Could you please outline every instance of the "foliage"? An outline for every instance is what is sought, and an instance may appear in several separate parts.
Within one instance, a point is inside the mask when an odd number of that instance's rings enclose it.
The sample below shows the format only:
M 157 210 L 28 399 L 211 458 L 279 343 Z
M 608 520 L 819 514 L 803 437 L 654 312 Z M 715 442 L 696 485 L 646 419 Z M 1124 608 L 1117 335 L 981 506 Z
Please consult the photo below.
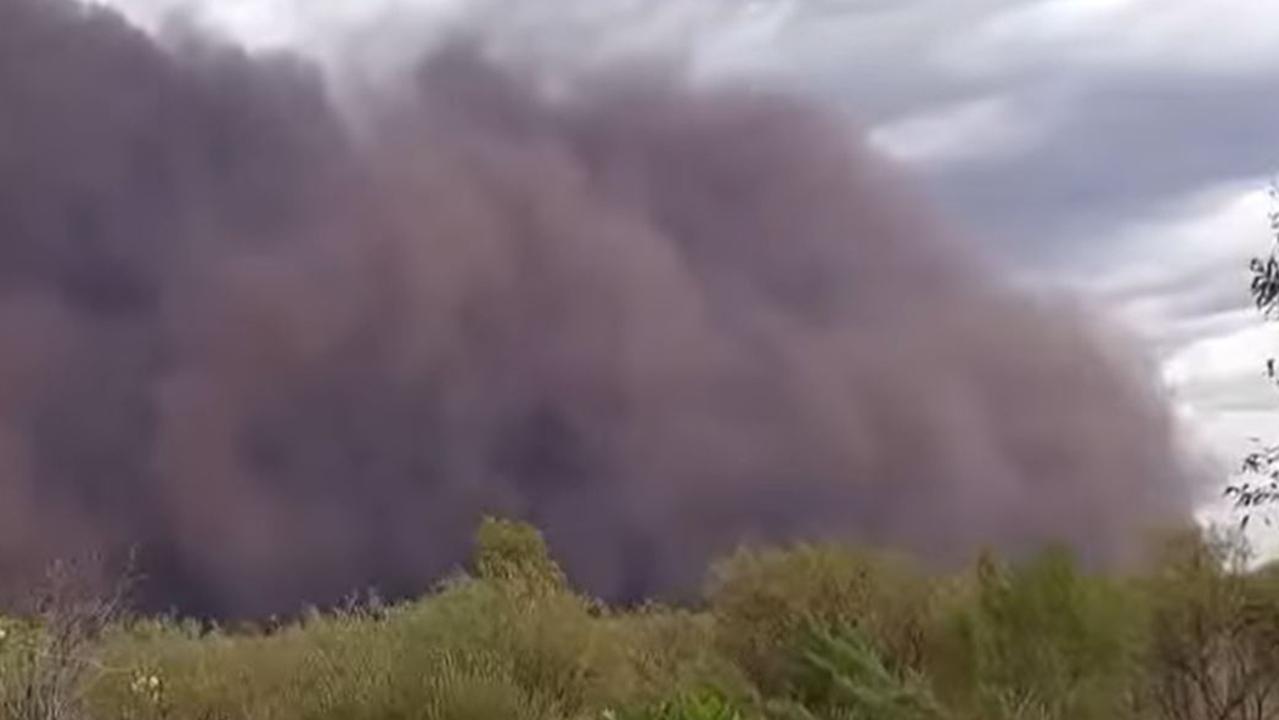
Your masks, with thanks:
M 127 568 L 118 581 L 104 586 L 95 558 L 86 563 L 55 562 L 19 606 L 23 618 L 0 620 L 0 711 L 10 720 L 67 720 L 84 717 L 84 701 L 89 679 L 100 672 L 99 639 L 108 628 L 123 618 L 131 574 Z
M 812 625 L 808 630 L 802 668 L 792 688 L 793 700 L 774 703 L 771 711 L 776 717 L 804 720 L 815 718 L 839 718 L 849 720 L 937 720 L 945 716 L 925 678 L 911 670 L 892 672 L 869 640 L 859 631 L 850 627 L 831 629 Z
M 0 621 L 0 673 L 5 701 L 0 718 L 98 718 L 116 720 L 930 720 L 1262 720 L 1279 716 L 1279 567 L 1250 570 L 1231 542 L 1194 533 L 1168 538 L 1143 572 L 1117 575 L 1086 572 L 1063 550 L 1050 550 L 1010 563 L 988 554 L 963 573 L 927 573 L 903 559 L 843 545 L 811 545 L 782 550 L 743 550 L 715 565 L 703 607 L 681 608 L 652 604 L 621 611 L 574 593 L 533 527 L 489 520 L 478 534 L 473 574 L 457 576 L 423 599 L 396 604 L 364 603 L 306 615 L 283 627 L 222 629 L 168 618 L 127 618 L 114 600 L 44 603 Z M 62 651 L 58 636 L 75 639 Z
M 803 644 L 809 627 L 850 627 L 858 629 L 880 647 L 892 668 L 917 667 L 921 662 L 931 595 L 929 582 L 902 559 L 836 546 L 801 546 L 791 550 L 741 551 L 713 568 L 708 595 L 717 626 L 717 646 L 767 692 L 780 692 L 790 685 L 793 673 L 808 648 Z
M 1256 449 L 1245 456 L 1240 465 L 1241 479 L 1228 486 L 1225 492 L 1242 512 L 1242 524 L 1246 527 L 1255 509 L 1279 502 L 1279 445 L 1263 443 L 1260 438 L 1253 438 Z M 1269 226 L 1274 240 L 1266 257 L 1254 257 L 1250 264 L 1252 275 L 1250 291 L 1256 307 L 1266 319 L 1273 319 L 1279 310 L 1279 185 L 1271 185 L 1270 194 L 1274 208 L 1269 215 Z M 1266 373 L 1271 382 L 1279 382 L 1279 368 L 1276 358 L 1270 358 L 1266 364 Z
M 506 584 L 525 594 L 540 595 L 562 591 L 567 585 L 564 574 L 552 557 L 540 532 L 530 525 L 491 517 L 483 520 L 477 534 L 476 569 L 479 578 Z
M 1279 257 L 1275 254 L 1279 247 L 1279 209 L 1271 211 L 1269 215 L 1269 226 L 1276 240 L 1276 246 L 1272 246 L 1271 251 L 1266 258 L 1253 258 L 1250 263 L 1250 268 L 1253 274 L 1250 289 L 1257 309 L 1269 316 L 1279 308 Z M 1270 188 L 1270 197 L 1279 205 L 1279 184 Z
M 934 673 L 947 683 L 957 702 L 977 716 L 988 718 L 1016 718 L 1107 719 L 1125 716 L 1143 639 L 1141 607 L 1132 592 L 1111 580 L 1083 576 L 1067 551 L 1053 548 L 1019 567 L 1005 567 L 989 554 L 980 558 L 972 590 L 949 612 L 946 651 L 935 653 Z
M 1262 720 L 1279 716 L 1279 595 L 1274 573 L 1251 573 L 1246 571 L 1246 556 L 1230 538 L 1186 536 L 1169 545 L 1159 572 L 1150 579 L 1148 597 L 1153 617 L 1153 632 L 1148 651 L 1148 689 L 1158 715 L 1169 720 Z

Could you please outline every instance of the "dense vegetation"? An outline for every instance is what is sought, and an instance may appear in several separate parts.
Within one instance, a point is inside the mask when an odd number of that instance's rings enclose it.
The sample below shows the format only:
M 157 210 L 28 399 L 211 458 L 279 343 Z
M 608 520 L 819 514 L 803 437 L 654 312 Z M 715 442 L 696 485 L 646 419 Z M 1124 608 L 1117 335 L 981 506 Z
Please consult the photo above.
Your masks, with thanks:
M 1279 572 L 1244 570 L 1230 543 L 1190 533 L 1165 539 L 1142 573 L 1108 577 L 1084 572 L 1061 550 L 1009 565 L 987 554 L 966 571 L 943 576 L 924 572 L 904 558 L 836 545 L 741 551 L 714 567 L 698 607 L 609 608 L 573 592 L 534 528 L 491 520 L 480 529 L 473 568 L 418 601 L 389 605 L 368 601 L 264 628 L 216 628 L 169 619 L 123 617 L 116 601 L 52 595 L 28 620 L 9 620 L 0 630 L 0 687 L 5 715 L 15 718 L 230 719 L 503 719 L 679 720 L 784 719 L 1093 719 L 1246 720 L 1279 717 Z

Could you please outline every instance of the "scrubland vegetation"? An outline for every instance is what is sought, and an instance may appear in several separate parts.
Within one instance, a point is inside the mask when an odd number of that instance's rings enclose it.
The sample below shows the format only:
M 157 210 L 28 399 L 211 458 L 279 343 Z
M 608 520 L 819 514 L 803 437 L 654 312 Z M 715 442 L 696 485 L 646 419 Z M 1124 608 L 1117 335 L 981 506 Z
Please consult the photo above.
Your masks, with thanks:
M 985 554 L 966 570 L 945 575 L 926 572 L 905 558 L 835 544 L 737 552 L 710 571 L 703 602 L 687 607 L 610 608 L 572 591 L 535 529 L 494 519 L 480 529 L 472 568 L 419 600 L 392 605 L 366 600 L 341 611 L 311 612 L 292 622 L 257 628 L 221 628 L 169 619 L 127 617 L 115 595 L 105 599 L 58 590 L 0 628 L 0 689 L 5 717 L 161 719 L 686 720 L 810 719 L 923 720 L 1097 719 L 1246 720 L 1279 717 L 1279 570 L 1244 570 L 1230 542 L 1190 533 L 1164 539 L 1141 572 L 1106 576 L 1083 572 L 1064 551 L 1049 551 L 1014 565 Z

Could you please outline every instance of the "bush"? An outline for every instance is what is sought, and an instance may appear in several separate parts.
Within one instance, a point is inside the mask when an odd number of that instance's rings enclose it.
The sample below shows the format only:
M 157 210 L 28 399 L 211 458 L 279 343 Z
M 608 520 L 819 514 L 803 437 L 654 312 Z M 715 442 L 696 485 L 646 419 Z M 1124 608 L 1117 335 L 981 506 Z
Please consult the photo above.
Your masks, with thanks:
M 623 672 L 614 677 L 614 698 L 633 703 L 656 703 L 668 698 L 703 692 L 709 688 L 740 703 L 750 704 L 754 700 L 751 683 L 735 664 L 715 648 L 716 625 L 713 617 L 705 613 L 651 605 L 628 613 L 612 615 L 604 623 L 609 630 L 608 643 L 624 652 Z
M 96 559 L 83 563 L 53 563 L 19 608 L 20 619 L 7 619 L 0 623 L 0 710 L 8 720 L 66 720 L 83 717 L 86 693 L 100 666 L 100 637 L 123 618 L 131 578 L 127 570 L 118 582 L 105 582 Z
M 789 551 L 741 551 L 713 568 L 708 596 L 716 624 L 716 646 L 768 694 L 785 694 L 805 650 L 803 642 L 810 627 L 854 627 L 872 642 L 892 669 L 918 668 L 922 663 L 932 599 L 931 584 L 908 564 L 896 558 L 830 545 L 798 547 Z
M 0 622 L 0 682 L 5 720 L 93 717 L 105 720 L 751 720 L 1137 720 L 1267 720 L 1279 714 L 1279 572 L 1272 568 L 1249 572 L 1230 544 L 1194 534 L 1168 541 L 1150 573 L 1126 578 L 1084 573 L 1065 552 L 1051 551 L 1010 567 L 984 555 L 973 572 L 929 577 L 898 558 L 831 545 L 739 552 L 713 568 L 704 607 L 611 609 L 572 591 L 535 528 L 491 519 L 479 530 L 472 575 L 459 575 L 419 600 L 393 605 L 365 604 L 309 614 L 281 628 L 227 630 L 163 618 L 125 619 L 118 604 L 71 592 Z
M 511 592 L 536 596 L 566 591 L 567 585 L 564 573 L 552 557 L 541 533 L 530 525 L 491 517 L 484 519 L 477 533 L 475 566 L 479 578 L 505 585 Z
M 1279 715 L 1279 583 L 1272 572 L 1249 573 L 1241 546 L 1230 538 L 1196 536 L 1186 535 L 1168 544 L 1159 572 L 1147 582 L 1148 599 L 1153 615 L 1153 635 L 1147 658 L 1148 702 L 1160 716 L 1169 720 L 1264 720 Z
M 850 720 L 941 720 L 945 715 L 922 676 L 911 670 L 891 671 L 869 641 L 856 629 L 846 627 L 833 630 L 816 626 L 809 629 L 801 670 L 796 678 L 793 701 L 772 704 L 772 714 L 777 717 L 798 720 L 835 717 Z
M 989 554 L 979 560 L 975 581 L 965 595 L 952 598 L 947 635 L 934 649 L 932 668 L 934 676 L 955 702 L 979 718 L 1057 718 L 1073 720 L 1123 718 L 1131 709 L 1130 689 L 1137 670 L 1143 639 L 1140 606 L 1134 594 L 1119 583 L 1082 575 L 1068 553 L 1054 549 L 1016 568 L 1004 568 Z

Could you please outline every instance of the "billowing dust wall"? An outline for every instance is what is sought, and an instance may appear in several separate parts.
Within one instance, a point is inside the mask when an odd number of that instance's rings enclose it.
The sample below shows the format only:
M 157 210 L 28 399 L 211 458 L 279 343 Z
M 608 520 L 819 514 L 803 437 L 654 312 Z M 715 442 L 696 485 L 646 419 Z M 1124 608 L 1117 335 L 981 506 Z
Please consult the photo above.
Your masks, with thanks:
M 223 615 L 286 611 L 373 584 L 390 593 L 415 592 L 464 560 L 477 517 L 494 511 L 538 522 L 578 584 L 611 598 L 695 590 L 708 558 L 741 542 L 840 537 L 888 543 L 947 561 L 988 543 L 1013 550 L 1062 539 L 1099 562 L 1122 557 L 1145 524 L 1187 515 L 1187 480 L 1161 399 L 1070 313 L 1012 294 L 944 237 L 944 224 L 891 187 L 894 180 L 838 119 L 782 96 L 624 79 L 583 85 L 553 101 L 461 44 L 430 53 L 411 82 L 360 112 L 366 132 L 352 133 L 327 97 L 322 78 L 298 59 L 257 59 L 207 41 L 159 45 L 112 13 L 52 0 L 0 0 L 0 573 L 93 547 L 140 547 L 149 603 Z

